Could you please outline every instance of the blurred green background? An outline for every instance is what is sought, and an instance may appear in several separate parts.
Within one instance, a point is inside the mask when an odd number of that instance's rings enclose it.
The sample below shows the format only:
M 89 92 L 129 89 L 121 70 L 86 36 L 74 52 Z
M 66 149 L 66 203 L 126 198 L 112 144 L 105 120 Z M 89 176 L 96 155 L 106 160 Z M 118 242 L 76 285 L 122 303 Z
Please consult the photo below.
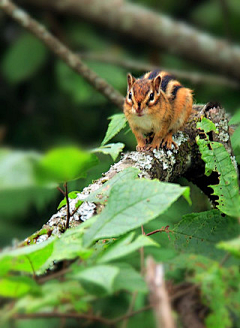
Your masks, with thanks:
M 108 124 L 108 117 L 120 111 L 84 81 L 85 80 L 72 71 L 49 51 L 43 44 L 6 16 L 0 11 L 0 140 L 1 146 L 23 151 L 31 150 L 42 152 L 59 145 L 78 145 L 86 149 L 99 146 L 105 134 Z M 164 51 L 160 51 L 142 43 L 78 18 L 66 14 L 62 14 L 39 7 L 28 6 L 24 3 L 24 8 L 34 17 L 43 24 L 64 43 L 74 51 L 81 54 L 108 55 L 123 61 L 128 60 L 139 61 L 169 69 L 177 69 L 186 72 L 191 71 L 216 74 L 219 72 L 206 70 L 201 63 L 194 63 Z M 11 243 L 12 238 L 22 239 L 38 229 L 55 213 L 62 196 L 58 191 L 34 190 L 30 189 L 20 190 L 13 187 L 6 197 L 6 191 L 0 191 L 0 247 Z M 239 26 L 240 12 L 239 0 L 226 0 L 227 10 L 224 9 L 220 0 L 193 1 L 187 0 L 178 1 L 174 0 L 137 0 L 132 2 L 165 14 L 174 19 L 180 19 L 215 36 L 225 38 L 235 43 L 239 42 L 240 32 Z M 180 81 L 194 90 L 195 103 L 205 103 L 209 101 L 218 101 L 232 115 L 240 106 L 239 90 L 230 87 L 204 83 L 191 84 L 188 79 Z M 129 69 L 115 65 L 86 59 L 86 64 L 124 95 L 126 91 L 126 75 Z M 90 170 L 87 179 L 71 182 L 69 190 L 80 190 L 107 170 L 112 163 L 110 156 L 101 156 L 99 165 Z M 125 150 L 135 149 L 135 140 L 131 132 L 126 129 L 113 140 L 125 143 Z M 199 211 L 209 206 L 206 200 L 197 189 L 192 186 L 192 193 L 197 201 L 194 210 Z M 142 75 L 143 71 L 130 70 L 136 76 Z M 178 219 L 179 210 L 176 206 L 174 218 Z M 183 212 L 189 212 L 189 208 L 185 206 Z

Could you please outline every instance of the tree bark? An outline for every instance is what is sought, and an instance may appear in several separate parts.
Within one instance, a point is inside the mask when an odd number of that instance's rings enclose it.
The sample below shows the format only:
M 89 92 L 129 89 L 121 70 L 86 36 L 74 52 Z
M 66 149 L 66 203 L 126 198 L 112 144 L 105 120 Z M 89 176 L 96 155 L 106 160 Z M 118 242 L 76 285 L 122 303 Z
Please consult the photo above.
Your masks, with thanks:
M 82 193 L 78 194 L 77 199 L 69 199 L 70 213 L 74 213 L 70 219 L 70 227 L 75 226 L 93 216 L 98 212 L 102 210 L 103 205 L 86 201 L 84 201 L 90 194 L 100 188 L 105 182 L 110 180 L 118 173 L 128 167 L 135 167 L 141 170 L 139 176 L 141 178 L 153 179 L 156 178 L 162 181 L 169 182 L 173 182 L 180 177 L 185 177 L 196 185 L 213 201 L 215 200 L 211 195 L 212 189 L 207 186 L 218 183 L 218 177 L 217 173 L 212 173 L 209 177 L 205 176 L 205 165 L 201 158 L 195 139 L 202 132 L 196 128 L 196 124 L 203 116 L 208 118 L 218 125 L 219 134 L 211 133 L 211 139 L 222 143 L 232 157 L 232 152 L 228 124 L 224 109 L 210 104 L 195 106 L 193 112 L 184 128 L 184 131 L 178 133 L 174 140 L 178 145 L 178 149 L 168 150 L 162 149 L 152 152 L 139 152 L 135 151 L 124 153 L 120 161 L 116 163 L 98 180 L 84 189 Z M 60 235 L 64 230 L 67 215 L 66 206 L 52 216 L 45 226 L 49 234 L 39 236 L 39 242 L 46 239 L 52 234 Z M 76 204 L 79 200 L 83 201 L 82 205 L 76 210 Z M 34 239 L 38 240 L 38 237 Z
M 238 80 L 240 75 L 240 47 L 222 39 L 218 39 L 206 33 L 200 31 L 184 23 L 176 21 L 164 15 L 125 1 L 119 0 L 57 0 L 53 1 L 45 0 L 22 0 L 26 3 L 56 10 L 62 13 L 66 13 L 75 15 L 123 34 L 128 38 L 133 38 L 140 41 L 146 46 L 167 50 L 169 52 L 184 57 L 211 68 L 218 72 L 221 72 Z

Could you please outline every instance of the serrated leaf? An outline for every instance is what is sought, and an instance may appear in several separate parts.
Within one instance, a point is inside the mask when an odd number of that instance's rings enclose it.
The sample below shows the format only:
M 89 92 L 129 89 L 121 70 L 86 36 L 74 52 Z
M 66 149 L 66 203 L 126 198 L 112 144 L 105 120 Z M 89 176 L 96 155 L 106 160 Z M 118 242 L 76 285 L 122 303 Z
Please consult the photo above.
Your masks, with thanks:
M 227 216 L 223 218 L 218 210 L 212 210 L 206 212 L 187 214 L 183 218 L 173 229 L 174 233 L 172 238 L 174 238 L 174 244 L 177 249 L 182 251 L 191 253 L 204 255 L 211 258 L 215 259 L 219 258 L 220 260 L 223 256 L 223 253 L 219 250 L 214 247 L 218 242 L 232 238 L 239 235 L 240 231 L 240 227 L 235 219 Z
M 83 241 L 85 246 L 89 245 L 98 239 L 116 237 L 124 234 L 152 220 L 162 213 L 175 201 L 182 195 L 186 196 L 186 191 L 190 192 L 188 187 L 180 187 L 179 185 L 160 182 L 156 180 L 148 180 L 142 179 L 140 180 L 129 180 L 128 183 L 119 183 L 114 185 L 111 189 L 107 206 L 105 208 L 98 217 L 97 221 L 92 226 L 83 237 Z
M 18 39 L 7 51 L 4 56 L 2 63 L 2 70 L 4 75 L 9 82 L 16 83 L 23 81 L 30 77 L 34 74 L 41 68 L 45 61 L 47 56 L 46 46 L 34 36 L 27 33 L 23 33 Z
M 151 246 L 153 246 L 158 247 L 159 245 L 150 238 L 146 236 L 142 235 L 138 236 L 136 240 L 132 242 L 133 238 L 135 234 L 134 232 L 131 233 L 121 238 L 113 243 L 105 250 L 104 251 L 102 255 L 99 259 L 98 262 L 100 263 L 104 263 L 121 258 L 137 250 L 142 247 Z
M 206 132 L 210 132 L 213 123 L 205 118 L 198 125 L 201 129 L 205 129 L 205 139 L 200 139 L 199 137 L 195 140 L 199 146 L 199 149 L 202 155 L 202 159 L 206 164 L 205 174 L 209 176 L 212 171 L 218 172 L 219 176 L 219 183 L 216 185 L 209 185 L 214 191 L 213 195 L 219 196 L 218 203 L 217 207 L 224 213 L 231 216 L 236 217 L 240 217 L 240 199 L 238 181 L 237 173 L 235 168 L 228 153 L 222 144 L 217 142 L 211 142 Z
M 239 258 L 240 258 L 240 237 L 227 241 L 224 241 L 220 242 L 217 246 L 217 248 L 222 249 L 229 252 L 235 256 Z
M 119 272 L 119 269 L 113 266 L 107 265 L 95 265 L 97 266 L 89 267 L 78 272 L 74 272 L 71 276 L 71 278 L 80 280 L 85 282 L 94 284 L 99 286 L 105 290 L 109 293 L 113 293 L 113 286 L 114 280 Z
M 118 173 L 109 181 L 105 182 L 103 186 L 98 189 L 90 194 L 85 200 L 88 201 L 98 203 L 104 203 L 106 202 L 112 187 L 113 186 L 119 182 L 126 182 L 133 179 L 137 178 L 137 177 L 140 172 L 140 170 L 136 168 L 130 167 L 129 167 Z
M 35 293 L 40 291 L 40 289 L 38 285 L 34 280 L 29 277 L 25 276 L 13 277 L 10 276 L 6 277 L 0 278 L 0 296 L 10 298 L 16 298 L 21 297 L 26 294 L 34 292 Z
M 103 140 L 101 145 L 103 146 L 104 145 L 110 140 L 126 126 L 127 122 L 127 121 L 124 114 L 116 114 L 112 116 L 111 115 L 110 120 L 111 120 L 108 126 L 108 127 L 104 140 Z
M 144 280 L 140 273 L 135 270 L 132 266 L 126 263 L 114 263 L 114 266 L 118 268 L 120 270 L 115 279 L 114 280 L 113 288 L 115 292 L 121 290 L 126 290 L 134 292 L 135 291 L 144 293 L 148 293 L 148 289 Z
M 201 121 L 197 123 L 197 128 L 200 129 L 204 130 L 205 133 L 210 133 L 208 132 L 213 131 L 217 133 L 217 129 L 214 123 L 210 120 L 204 117 L 203 117 Z
M 39 163 L 38 170 L 38 174 L 42 181 L 46 180 L 59 183 L 69 181 L 80 178 L 85 177 L 87 170 L 98 163 L 97 157 L 93 154 L 87 152 L 75 147 L 59 147 L 51 150 L 43 157 Z
M 110 144 L 104 145 L 98 148 L 92 150 L 92 152 L 99 152 L 103 153 L 107 155 L 111 155 L 112 159 L 115 161 L 119 154 L 123 149 L 126 146 L 122 143 L 114 143 Z
M 210 175 L 215 168 L 215 164 L 213 158 L 213 150 L 211 149 L 209 149 L 208 144 L 205 139 L 200 139 L 198 135 L 196 138 L 197 145 L 198 143 L 199 150 L 202 155 L 201 156 L 202 159 L 205 163 L 205 174 L 206 176 L 210 176 Z
M 53 238 L 40 244 L 26 246 L 15 250 L 2 252 L 0 255 L 0 276 L 4 275 L 10 271 L 19 271 L 28 272 L 34 274 L 47 260 L 51 255 L 53 251 L 54 244 L 57 239 Z

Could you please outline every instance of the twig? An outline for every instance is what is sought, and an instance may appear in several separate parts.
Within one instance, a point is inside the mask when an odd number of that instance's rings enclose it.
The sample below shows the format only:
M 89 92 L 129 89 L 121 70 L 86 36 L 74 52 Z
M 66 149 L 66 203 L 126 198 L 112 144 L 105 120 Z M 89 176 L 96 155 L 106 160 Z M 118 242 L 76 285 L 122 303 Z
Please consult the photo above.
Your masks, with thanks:
M 150 304 L 138 310 L 116 318 L 114 319 L 109 319 L 93 315 L 88 314 L 70 313 L 51 312 L 33 313 L 23 314 L 17 313 L 19 314 L 14 314 L 13 319 L 31 319 L 52 318 L 58 318 L 81 319 L 85 319 L 87 320 L 99 322 L 110 326 L 136 315 L 148 310 L 152 308 L 153 304 Z
M 165 233 L 173 232 L 171 233 L 175 232 L 173 230 L 169 230 L 168 227 L 170 226 L 165 226 L 167 227 L 163 227 L 160 229 L 158 229 L 149 233 L 146 234 L 146 236 L 149 236 L 155 234 L 159 232 L 167 232 Z
M 84 59 L 106 63 L 116 65 L 127 69 L 131 71 L 135 70 L 144 72 L 159 69 L 166 71 L 172 74 L 179 79 L 184 79 L 189 81 L 194 84 L 205 84 L 225 86 L 230 87 L 236 89 L 240 88 L 240 83 L 232 79 L 229 79 L 221 75 L 207 74 L 203 74 L 198 72 L 184 71 L 175 69 L 159 67 L 160 66 L 153 65 L 135 60 L 124 59 L 118 58 L 115 56 L 107 54 L 83 53 L 81 53 L 81 58 Z
M 229 77 L 233 77 L 238 80 L 240 75 L 240 48 L 238 44 L 229 44 L 229 42 L 223 39 L 218 39 L 191 26 L 182 22 L 177 21 L 163 14 L 154 12 L 154 11 L 140 6 L 129 1 L 115 0 L 110 1 L 108 0 L 83 0 L 79 1 L 73 0 L 57 0 L 53 1 L 45 0 L 24 0 L 25 2 L 47 8 L 51 8 L 65 14 L 70 14 L 77 15 L 96 24 L 107 27 L 108 29 L 117 31 L 131 40 L 138 40 L 142 43 L 142 47 L 148 47 L 156 49 L 166 50 L 168 53 L 172 53 L 183 58 L 192 60 L 201 65 L 209 67 L 225 74 Z
M 94 88 L 100 92 L 118 107 L 122 109 L 123 100 L 123 96 L 111 86 L 103 79 L 94 72 L 88 68 L 88 66 L 84 64 L 78 55 L 72 52 L 56 38 L 52 35 L 49 32 L 45 27 L 32 18 L 25 12 L 9 0 L 0 0 L 0 7 L 5 13 L 11 17 L 27 30 L 33 34 L 39 39 L 53 52 L 60 58 L 72 69 L 82 76 L 85 80 L 89 82 Z
M 147 257 L 146 274 L 146 280 L 150 293 L 150 302 L 154 305 L 154 309 L 156 320 L 156 328 L 175 328 L 175 324 L 172 315 L 171 310 L 171 306 L 167 290 L 165 285 L 164 276 L 164 270 L 162 264 L 156 264 L 152 257 Z
M 69 227 L 70 217 L 70 210 L 69 201 L 68 194 L 68 190 L 67 181 L 64 185 L 65 189 L 66 205 L 67 214 L 67 218 L 65 227 L 66 231 Z
M 60 277 L 64 275 L 70 271 L 70 269 L 68 268 L 63 268 L 65 269 L 61 269 L 61 270 L 51 274 L 49 274 L 45 276 L 39 278 L 38 281 L 39 284 L 42 284 L 52 279 L 55 279 Z
M 136 298 L 138 293 L 136 290 L 134 293 L 133 291 L 132 297 L 127 314 L 131 314 L 133 311 L 134 306 L 136 301 Z M 125 321 L 124 319 L 121 327 L 122 328 L 127 328 L 128 321 L 129 317 L 127 317 L 126 319 L 125 317 Z
M 65 198 L 65 192 L 58 186 L 57 185 L 57 190 L 59 190 L 63 195 Z

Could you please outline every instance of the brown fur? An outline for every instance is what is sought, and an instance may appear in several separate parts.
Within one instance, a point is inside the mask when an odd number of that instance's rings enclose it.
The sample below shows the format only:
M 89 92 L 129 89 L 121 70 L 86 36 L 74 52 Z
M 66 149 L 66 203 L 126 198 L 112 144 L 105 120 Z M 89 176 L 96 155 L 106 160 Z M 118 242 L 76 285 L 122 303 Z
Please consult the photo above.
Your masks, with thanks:
M 148 150 L 159 149 L 160 145 L 171 149 L 172 144 L 177 147 L 172 138 L 172 134 L 176 133 L 184 124 L 187 120 L 192 110 L 192 90 L 184 87 L 168 73 L 159 71 L 147 72 L 143 77 L 136 79 L 130 74 L 128 74 L 128 90 L 124 105 L 124 113 L 137 140 L 137 150 L 141 151 Z M 151 143 L 147 144 L 146 135 L 150 134 L 153 136 Z

